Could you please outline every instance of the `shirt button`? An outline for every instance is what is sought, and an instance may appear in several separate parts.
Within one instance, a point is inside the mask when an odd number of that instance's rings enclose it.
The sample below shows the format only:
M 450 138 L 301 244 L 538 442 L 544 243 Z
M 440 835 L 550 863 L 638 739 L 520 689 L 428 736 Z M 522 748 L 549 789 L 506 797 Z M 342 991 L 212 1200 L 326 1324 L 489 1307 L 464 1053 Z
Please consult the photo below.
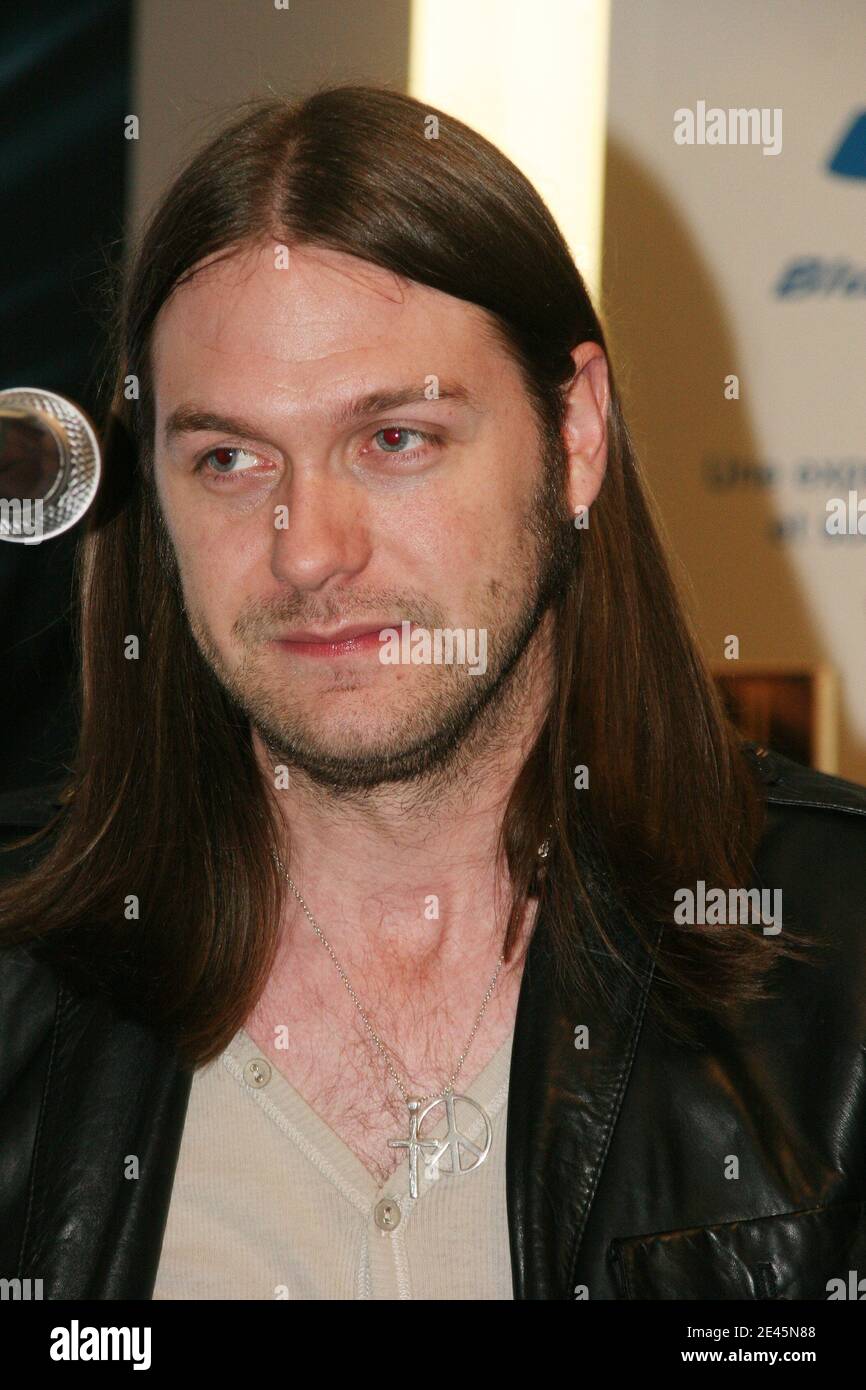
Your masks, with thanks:
M 385 1198 L 378 1202 L 374 1210 L 374 1222 L 382 1231 L 392 1231 L 399 1223 L 401 1216 L 399 1205 L 393 1199 Z
M 247 1062 L 243 1070 L 244 1079 L 250 1087 L 259 1088 L 267 1084 L 271 1076 L 271 1068 L 268 1062 L 262 1058 L 254 1058 Z

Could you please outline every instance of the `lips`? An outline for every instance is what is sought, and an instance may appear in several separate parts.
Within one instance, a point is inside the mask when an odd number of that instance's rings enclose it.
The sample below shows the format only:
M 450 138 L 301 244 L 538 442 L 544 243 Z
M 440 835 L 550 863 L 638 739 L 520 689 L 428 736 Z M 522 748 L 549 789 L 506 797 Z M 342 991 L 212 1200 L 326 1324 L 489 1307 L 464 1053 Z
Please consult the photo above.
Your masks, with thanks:
M 378 624 L 365 623 L 344 626 L 331 632 L 319 632 L 309 629 L 299 629 L 282 634 L 274 640 L 282 642 L 340 644 L 353 638 L 370 634 L 377 634 L 387 627 L 394 626 L 399 630 L 399 623 L 391 624 L 387 620 Z
M 329 632 L 306 629 L 293 630 L 273 640 L 273 645 L 282 652 L 295 656 L 334 658 L 361 654 L 381 650 L 380 632 L 388 627 L 399 631 L 400 623 L 386 620 L 375 625 L 369 623 L 347 625 Z

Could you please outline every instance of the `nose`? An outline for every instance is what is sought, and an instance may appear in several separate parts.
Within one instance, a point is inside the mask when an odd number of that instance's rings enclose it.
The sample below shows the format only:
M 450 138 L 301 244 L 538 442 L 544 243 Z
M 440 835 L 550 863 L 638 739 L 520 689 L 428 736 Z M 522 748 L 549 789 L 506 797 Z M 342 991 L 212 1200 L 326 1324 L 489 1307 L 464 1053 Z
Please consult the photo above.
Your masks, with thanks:
M 296 469 L 285 495 L 275 505 L 272 571 L 275 577 L 298 589 L 317 590 L 333 578 L 351 576 L 363 570 L 370 558 L 371 546 L 366 501 L 350 479 L 330 477 L 317 472 Z

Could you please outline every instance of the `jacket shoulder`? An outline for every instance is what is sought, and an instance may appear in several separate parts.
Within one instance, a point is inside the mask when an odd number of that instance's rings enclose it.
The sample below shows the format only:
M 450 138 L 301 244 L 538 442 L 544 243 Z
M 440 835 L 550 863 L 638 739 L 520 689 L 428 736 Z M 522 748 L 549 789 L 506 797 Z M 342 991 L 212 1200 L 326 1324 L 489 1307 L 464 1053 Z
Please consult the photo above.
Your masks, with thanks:
M 4 1275 L 17 1273 L 20 1246 L 26 1227 L 31 1166 L 36 1145 L 43 1094 L 50 1068 L 58 1000 L 58 983 L 52 971 L 33 959 L 24 945 L 0 948 L 0 1017 L 3 1026 L 0 1041 L 0 1151 L 2 1155 L 2 1180 L 0 1184 L 0 1259 Z
M 766 747 L 750 743 L 744 745 L 744 751 L 764 784 L 766 801 L 772 804 L 840 812 L 855 816 L 866 816 L 866 786 L 837 776 L 820 772 Z
M 59 981 L 55 969 L 24 943 L 0 944 L 0 1015 L 3 1021 L 3 1046 L 0 1050 L 0 1079 L 4 1079 L 30 1050 L 34 1041 L 43 1038 L 50 1029 L 56 1005 Z

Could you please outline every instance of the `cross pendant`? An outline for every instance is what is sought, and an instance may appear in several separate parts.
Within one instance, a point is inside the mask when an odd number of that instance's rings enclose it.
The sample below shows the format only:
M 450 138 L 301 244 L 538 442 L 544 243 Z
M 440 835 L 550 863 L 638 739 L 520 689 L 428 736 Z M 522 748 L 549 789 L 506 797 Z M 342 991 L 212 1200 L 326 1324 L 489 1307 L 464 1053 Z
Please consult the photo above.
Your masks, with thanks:
M 407 1147 L 410 1162 L 409 1167 L 410 1195 L 413 1200 L 418 1197 L 418 1152 L 425 1150 L 434 1150 L 438 1148 L 437 1140 L 423 1140 L 418 1137 L 419 1111 L 421 1102 L 415 1098 L 407 1100 L 410 1119 L 410 1134 L 407 1140 L 393 1139 L 387 1141 L 390 1147 Z

